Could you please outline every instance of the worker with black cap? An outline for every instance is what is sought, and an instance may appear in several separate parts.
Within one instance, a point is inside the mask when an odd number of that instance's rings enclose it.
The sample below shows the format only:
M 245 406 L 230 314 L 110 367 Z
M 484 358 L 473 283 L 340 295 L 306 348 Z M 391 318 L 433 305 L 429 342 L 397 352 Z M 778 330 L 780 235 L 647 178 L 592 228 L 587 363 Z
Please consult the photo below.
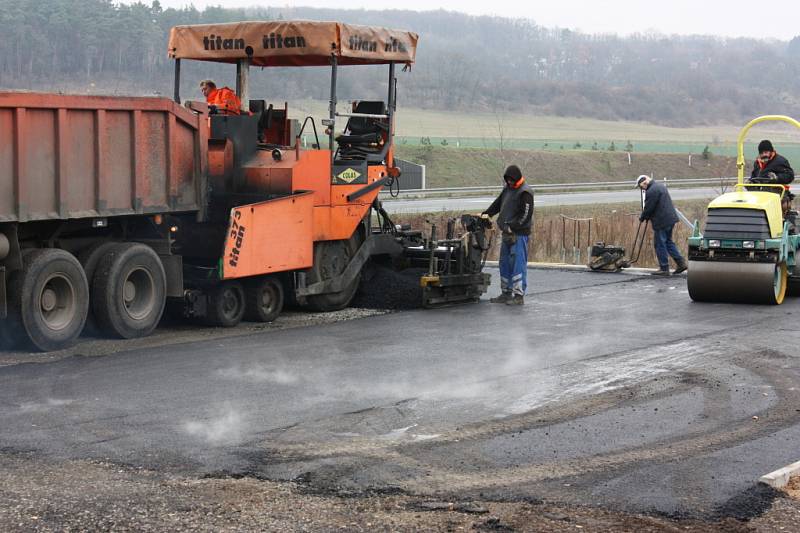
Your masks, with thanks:
M 762 140 L 758 146 L 758 157 L 754 163 L 750 181 L 756 183 L 761 183 L 790 184 L 794 179 L 794 172 L 787 159 L 776 152 L 770 140 Z
M 788 184 L 794 180 L 794 172 L 787 159 L 776 152 L 770 140 L 762 140 L 758 146 L 758 157 L 754 163 L 753 169 L 749 182 L 754 183 L 781 184 L 785 189 L 781 198 L 781 205 L 783 217 L 791 223 L 789 232 L 793 234 L 797 231 L 796 224 L 797 212 L 792 209 L 791 203 L 795 196 L 789 189 Z M 778 193 L 780 189 L 770 187 L 765 189 Z
M 505 185 L 499 196 L 482 214 L 488 217 L 498 215 L 496 223 L 502 234 L 502 241 L 499 260 L 502 294 L 490 300 L 494 303 L 502 303 L 508 305 L 522 305 L 527 287 L 527 270 L 528 244 L 533 222 L 534 197 L 532 188 L 528 185 L 518 166 L 512 164 L 506 168 L 503 176 Z
M 653 230 L 655 251 L 659 264 L 659 269 L 650 273 L 659 276 L 669 276 L 669 257 L 677 264 L 673 274 L 679 274 L 687 270 L 688 264 L 672 239 L 673 227 L 679 220 L 668 190 L 664 184 L 653 180 L 650 176 L 640 175 L 636 180 L 636 187 L 645 191 L 644 206 L 639 218 L 640 222 L 649 220 Z

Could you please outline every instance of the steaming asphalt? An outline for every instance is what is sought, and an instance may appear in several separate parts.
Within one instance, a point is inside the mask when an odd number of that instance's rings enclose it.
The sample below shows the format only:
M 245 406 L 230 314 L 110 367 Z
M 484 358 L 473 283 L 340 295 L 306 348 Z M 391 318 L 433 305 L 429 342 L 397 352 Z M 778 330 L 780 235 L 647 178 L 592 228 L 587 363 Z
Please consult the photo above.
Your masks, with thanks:
M 0 368 L 0 451 L 31 451 L 49 458 L 88 458 L 196 475 L 242 474 L 304 482 L 312 490 L 343 494 L 382 490 L 455 498 L 544 499 L 682 516 L 754 515 L 767 505 L 772 494 L 756 486 L 758 476 L 800 459 L 800 362 L 798 358 L 800 299 L 775 307 L 691 303 L 683 278 L 655 280 L 642 276 L 531 270 L 528 303 L 521 309 L 482 303 L 437 310 L 396 313 L 325 325 L 123 352 L 104 357 L 72 357 L 52 362 L 21 364 Z

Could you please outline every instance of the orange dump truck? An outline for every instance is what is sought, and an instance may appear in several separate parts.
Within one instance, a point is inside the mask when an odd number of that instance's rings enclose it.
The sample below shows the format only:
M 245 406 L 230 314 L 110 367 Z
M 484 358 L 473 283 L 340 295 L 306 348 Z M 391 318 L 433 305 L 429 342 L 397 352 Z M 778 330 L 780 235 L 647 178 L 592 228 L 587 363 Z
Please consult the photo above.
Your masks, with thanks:
M 479 262 L 487 247 L 480 228 L 472 221 L 472 239 L 455 238 L 451 227 L 445 240 L 424 239 L 419 232 L 401 231 L 389 220 L 378 199 L 379 190 L 397 177 L 392 148 L 396 88 L 395 65 L 410 65 L 414 60 L 418 36 L 409 32 L 336 23 L 277 21 L 175 27 L 171 32 L 168 53 L 175 61 L 175 98 L 72 96 L 30 93 L 0 93 L 0 339 L 6 344 L 21 340 L 43 351 L 69 346 L 88 327 L 101 334 L 127 338 L 149 335 L 157 325 L 166 306 L 211 325 L 232 326 L 244 319 L 270 322 L 279 314 L 285 301 L 317 310 L 334 310 L 348 305 L 358 288 L 362 266 L 372 258 L 404 258 L 406 264 L 424 264 L 430 268 L 423 280 L 428 305 L 475 299 L 489 284 Z M 250 66 L 327 66 L 331 72 L 330 116 L 320 122 L 328 138 L 328 150 L 321 147 L 314 118 L 290 120 L 287 105 L 277 106 L 248 96 Z M 228 115 L 201 102 L 180 102 L 180 68 L 182 59 L 235 64 L 242 113 Z M 342 65 L 388 64 L 387 101 L 357 101 L 348 113 L 337 113 L 336 79 Z M 317 136 L 312 149 L 301 149 L 300 137 L 305 130 Z M 341 135 L 334 135 L 339 118 Z

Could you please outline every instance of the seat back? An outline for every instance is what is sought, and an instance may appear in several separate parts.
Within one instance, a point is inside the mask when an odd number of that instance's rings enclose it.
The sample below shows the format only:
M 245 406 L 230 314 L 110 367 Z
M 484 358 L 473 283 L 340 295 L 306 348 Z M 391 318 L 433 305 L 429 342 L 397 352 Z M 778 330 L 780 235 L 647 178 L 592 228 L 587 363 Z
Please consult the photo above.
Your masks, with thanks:
M 385 119 L 381 119 L 360 117 L 350 117 L 347 123 L 345 130 L 351 134 L 358 135 L 369 133 L 376 133 L 385 129 L 377 125 L 381 122 L 386 123 Z M 375 114 L 386 115 L 386 109 L 384 101 L 359 101 L 352 112 L 362 114 Z

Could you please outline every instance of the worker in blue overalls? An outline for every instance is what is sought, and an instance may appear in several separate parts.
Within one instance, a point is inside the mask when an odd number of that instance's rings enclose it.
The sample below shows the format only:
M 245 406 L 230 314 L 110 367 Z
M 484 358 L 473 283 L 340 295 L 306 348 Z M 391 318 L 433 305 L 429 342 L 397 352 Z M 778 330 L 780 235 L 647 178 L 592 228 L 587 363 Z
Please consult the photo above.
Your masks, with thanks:
M 533 190 L 527 183 L 518 166 L 510 164 L 504 172 L 505 185 L 499 196 L 482 214 L 491 217 L 498 214 L 496 222 L 502 236 L 500 256 L 501 295 L 490 300 L 494 303 L 502 303 L 508 305 L 523 305 L 527 286 L 527 268 L 528 244 L 533 222 L 534 199 Z

